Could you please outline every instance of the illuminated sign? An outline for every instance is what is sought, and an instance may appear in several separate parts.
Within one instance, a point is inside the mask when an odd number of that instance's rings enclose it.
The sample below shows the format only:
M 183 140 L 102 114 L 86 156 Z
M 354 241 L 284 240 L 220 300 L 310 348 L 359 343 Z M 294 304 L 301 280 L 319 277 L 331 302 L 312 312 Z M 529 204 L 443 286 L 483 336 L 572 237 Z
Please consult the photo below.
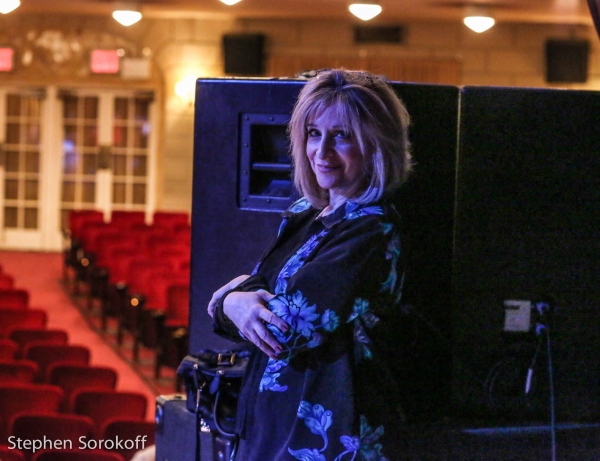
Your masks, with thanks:
M 2 47 L 0 50 L 0 72 L 9 72 L 13 70 L 13 61 L 14 51 L 12 48 Z
M 101 50 L 93 50 L 91 56 L 91 70 L 93 73 L 110 74 L 115 74 L 119 72 L 119 58 L 117 50 Z

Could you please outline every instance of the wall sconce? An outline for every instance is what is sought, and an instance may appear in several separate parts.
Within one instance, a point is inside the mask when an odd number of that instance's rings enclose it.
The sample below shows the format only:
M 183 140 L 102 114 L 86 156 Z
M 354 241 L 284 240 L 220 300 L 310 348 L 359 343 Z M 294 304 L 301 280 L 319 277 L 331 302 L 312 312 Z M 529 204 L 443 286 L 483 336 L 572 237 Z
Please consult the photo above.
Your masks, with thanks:
M 175 93 L 182 101 L 188 105 L 188 107 L 192 107 L 194 103 L 195 99 L 196 81 L 197 77 L 193 75 L 188 75 L 181 80 L 176 83 L 174 89 Z
M 219 0 L 223 3 L 229 6 L 233 5 L 241 1 L 242 0 Z
M 465 25 L 475 32 L 481 33 L 489 29 L 494 26 L 495 22 L 494 18 L 491 15 L 488 8 L 482 7 L 477 7 L 473 6 L 467 8 L 467 11 L 463 21 Z
M 113 18 L 118 22 L 124 26 L 130 26 L 140 21 L 142 17 L 141 13 L 135 5 L 131 4 L 123 4 L 119 5 L 117 4 L 112 14 Z
M 382 9 L 377 0 L 359 0 L 349 5 L 350 12 L 360 19 L 366 21 L 371 19 L 381 13 Z
M 11 12 L 20 6 L 20 0 L 1 0 L 0 3 L 0 13 L 5 14 L 7 14 Z

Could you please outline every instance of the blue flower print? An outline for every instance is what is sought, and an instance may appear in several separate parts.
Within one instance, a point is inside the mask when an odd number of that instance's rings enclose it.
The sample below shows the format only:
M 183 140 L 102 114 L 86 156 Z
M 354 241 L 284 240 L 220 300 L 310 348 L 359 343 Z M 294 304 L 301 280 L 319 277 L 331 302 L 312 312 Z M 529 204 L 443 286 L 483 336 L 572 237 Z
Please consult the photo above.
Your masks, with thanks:
M 365 359 L 370 360 L 374 357 L 369 346 L 372 342 L 364 327 L 371 329 L 381 320 L 370 310 L 368 301 L 360 298 L 355 300 L 353 311 L 348 318 L 347 323 L 354 322 L 354 350 L 355 360 L 360 361 Z
M 325 339 L 322 334 L 316 332 L 312 334 L 311 339 L 307 344 L 308 349 L 309 348 L 314 348 L 318 346 L 323 343 Z
M 307 242 L 289 259 L 283 267 L 278 276 L 275 290 L 275 294 L 277 294 L 285 292 L 287 288 L 287 280 L 291 277 L 303 266 L 306 259 L 311 254 L 328 230 L 323 230 L 318 234 L 311 236 Z
M 369 426 L 365 417 L 361 414 L 360 421 L 360 437 L 344 435 L 340 437 L 340 441 L 344 446 L 346 450 L 336 457 L 333 461 L 340 461 L 348 454 L 352 454 L 351 460 L 355 459 L 359 452 L 361 456 L 360 460 L 371 461 L 389 461 L 382 453 L 382 445 L 376 442 L 384 433 L 383 425 L 373 429 Z
M 384 211 L 382 207 L 378 206 L 370 206 L 362 207 L 362 205 L 350 201 L 346 203 L 345 215 L 345 219 L 349 220 L 359 218 L 357 217 L 372 215 L 383 215 Z
M 281 223 L 280 225 L 277 233 L 277 237 L 279 237 L 281 235 L 288 223 L 288 219 L 286 218 L 284 218 Z
M 298 459 L 305 459 L 297 456 L 297 454 L 314 453 L 320 453 L 326 450 L 328 443 L 327 431 L 333 423 L 333 414 L 331 410 L 326 410 L 323 406 L 318 404 L 312 405 L 309 402 L 301 401 L 297 413 L 298 418 L 303 419 L 305 424 L 311 432 L 313 434 L 320 436 L 323 440 L 323 446 L 320 450 L 312 449 L 294 450 L 288 448 L 289 452 Z M 309 460 L 314 458 L 305 458 Z
M 388 244 L 386 251 L 386 259 L 391 260 L 389 276 L 382 285 L 381 290 L 390 292 L 391 293 L 399 293 L 403 285 L 398 283 L 398 278 L 397 267 L 401 252 L 400 245 L 400 237 L 398 233 L 394 233 Z
M 372 360 L 373 354 L 371 350 L 368 345 L 372 342 L 371 341 L 362 324 L 355 322 L 354 329 L 354 352 L 355 360 L 359 362 L 365 359 Z
M 360 435 L 342 435 L 339 440 L 344 449 L 333 461 L 354 460 L 360 455 L 362 460 L 373 461 L 389 461 L 382 453 L 382 445 L 378 441 L 384 434 L 383 425 L 373 429 L 368 423 L 365 417 L 360 415 Z M 288 452 L 297 459 L 303 461 L 327 461 L 323 454 L 329 445 L 327 432 L 333 423 L 333 412 L 325 409 L 322 405 L 318 404 L 313 405 L 306 401 L 301 401 L 297 413 L 297 417 L 303 420 L 307 428 L 315 435 L 319 436 L 324 440 L 322 449 L 312 448 L 306 448 L 295 450 L 288 447 Z
M 360 438 L 356 436 L 347 436 L 345 435 L 340 437 L 340 441 L 344 446 L 346 448 L 347 452 L 355 452 L 359 450 L 360 448 Z
M 299 213 L 304 211 L 310 208 L 311 206 L 310 202 L 304 197 L 302 197 L 294 202 L 287 210 L 291 213 Z
M 277 383 L 281 373 L 276 373 L 288 365 L 295 350 L 303 347 L 314 348 L 322 344 L 325 339 L 323 333 L 334 331 L 340 324 L 339 316 L 333 310 L 327 310 L 322 314 L 317 313 L 315 305 L 310 305 L 301 292 L 298 291 L 292 295 L 278 295 L 269 302 L 269 309 L 276 315 L 285 321 L 291 327 L 285 333 L 272 324 L 266 325 L 284 348 L 284 352 L 279 357 L 286 356 L 285 360 L 278 360 L 270 359 L 260 384 L 260 391 L 269 390 L 281 392 L 285 391 L 288 387 Z
M 322 325 L 324 330 L 330 332 L 336 330 L 339 325 L 339 316 L 332 310 L 328 309 L 323 313 L 322 318 Z
M 305 461 L 326 461 L 325 455 L 321 454 L 318 449 L 307 449 L 293 450 L 288 448 L 289 453 L 293 456 L 298 460 Z
M 259 391 L 265 391 L 265 390 L 277 392 L 285 392 L 289 386 L 279 384 L 277 380 L 281 374 L 276 372 L 288 365 L 288 360 L 278 360 L 269 358 L 267 365 L 259 386 Z
M 368 328 L 373 328 L 380 320 L 369 308 L 369 301 L 359 298 L 358 297 L 355 301 L 352 314 L 348 317 L 347 323 L 348 323 L 358 318 L 360 318 Z
M 368 461 L 389 461 L 382 453 L 382 445 L 376 442 L 384 433 L 384 429 L 382 425 L 374 429 L 369 426 L 365 417 L 361 414 L 360 442 L 361 440 L 360 451 L 363 460 Z
M 315 305 L 308 305 L 308 301 L 303 297 L 302 292 L 298 291 L 292 295 L 277 296 L 270 301 L 269 306 L 271 311 L 290 325 L 289 335 L 297 333 L 306 338 L 310 338 L 315 327 L 313 322 L 319 318 Z
M 323 437 L 326 443 L 327 438 L 327 432 L 333 421 L 332 412 L 329 410 L 325 410 L 322 405 L 316 404 L 311 409 L 304 417 L 304 422 L 313 434 Z M 327 446 L 327 443 L 324 444 Z

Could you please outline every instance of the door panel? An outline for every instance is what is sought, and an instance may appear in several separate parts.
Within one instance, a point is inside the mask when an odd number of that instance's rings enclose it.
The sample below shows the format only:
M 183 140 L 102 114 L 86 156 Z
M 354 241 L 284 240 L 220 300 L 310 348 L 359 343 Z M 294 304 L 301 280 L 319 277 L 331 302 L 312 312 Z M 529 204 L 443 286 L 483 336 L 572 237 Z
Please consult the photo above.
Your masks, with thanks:
M 3 153 L 1 157 L 2 183 L 0 212 L 2 232 L 2 245 L 18 248 L 31 248 L 39 245 L 40 237 L 40 165 L 43 97 L 41 93 L 13 90 L 0 92 L 0 108 L 2 112 Z
M 156 144 L 152 130 L 155 114 L 153 93 L 124 90 L 78 88 L 60 89 L 52 85 L 45 88 L 4 88 L 0 86 L 0 249 L 60 250 L 62 245 L 61 231 L 67 228 L 68 217 L 70 210 L 95 209 L 103 211 L 108 221 L 113 209 L 145 211 L 148 217 L 152 215 L 155 199 L 152 193 Z
M 80 96 L 73 94 L 63 95 L 62 123 L 63 135 L 61 198 L 61 218 L 62 228 L 65 230 L 69 211 L 75 209 L 95 208 L 96 194 L 98 146 L 99 96 Z

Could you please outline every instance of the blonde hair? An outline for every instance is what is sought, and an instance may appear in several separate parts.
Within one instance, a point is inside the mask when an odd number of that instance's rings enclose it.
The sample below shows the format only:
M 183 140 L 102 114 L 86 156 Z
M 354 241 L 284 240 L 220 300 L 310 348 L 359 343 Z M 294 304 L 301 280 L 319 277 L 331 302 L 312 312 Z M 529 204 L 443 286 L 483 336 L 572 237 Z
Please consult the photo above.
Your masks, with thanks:
M 291 152 L 294 165 L 294 182 L 297 189 L 317 208 L 323 208 L 329 204 L 328 192 L 319 186 L 306 154 L 307 124 L 319 113 L 328 108 L 335 108 L 346 130 L 356 138 L 366 165 L 364 181 L 357 197 L 350 197 L 353 201 L 364 204 L 379 200 L 384 194 L 397 188 L 405 181 L 411 168 L 410 144 L 408 138 L 409 115 L 404 105 L 384 78 L 366 72 L 336 69 L 317 72 L 315 77 L 311 78 L 302 89 L 296 102 L 288 128 L 291 142 Z

